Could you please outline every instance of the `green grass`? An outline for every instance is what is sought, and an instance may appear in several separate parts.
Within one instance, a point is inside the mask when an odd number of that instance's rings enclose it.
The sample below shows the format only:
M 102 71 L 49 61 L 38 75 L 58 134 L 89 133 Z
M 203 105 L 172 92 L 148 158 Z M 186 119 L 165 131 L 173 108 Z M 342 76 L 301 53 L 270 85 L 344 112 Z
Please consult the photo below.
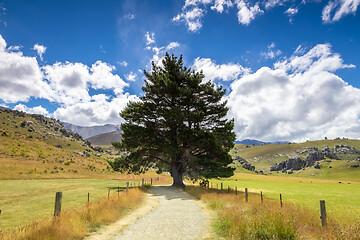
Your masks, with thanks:
M 340 184 L 336 181 L 304 178 L 290 177 L 264 176 L 249 174 L 236 174 L 235 176 L 229 179 L 214 180 L 210 181 L 216 186 L 217 183 L 220 188 L 220 182 L 223 182 L 225 190 L 228 186 L 234 189 L 235 185 L 239 190 L 244 191 L 244 188 L 248 188 L 250 192 L 260 193 L 261 190 L 265 196 L 275 199 L 279 199 L 279 194 L 282 194 L 283 200 L 295 203 L 299 206 L 318 211 L 319 207 L 319 200 L 325 200 L 326 204 L 327 212 L 329 216 L 360 219 L 360 182 L 344 182 Z
M 53 215 L 56 192 L 63 192 L 62 209 L 68 209 L 78 205 L 84 205 L 87 201 L 87 194 L 90 193 L 90 202 L 102 197 L 108 196 L 108 188 L 112 188 L 110 192 L 114 193 L 118 186 L 125 188 L 126 182 L 117 180 L 99 179 L 50 179 L 46 180 L 42 180 L 0 180 L 0 208 L 2 212 L 0 216 L 0 229 L 4 230 L 10 228 L 15 227 L 30 221 L 36 220 Z

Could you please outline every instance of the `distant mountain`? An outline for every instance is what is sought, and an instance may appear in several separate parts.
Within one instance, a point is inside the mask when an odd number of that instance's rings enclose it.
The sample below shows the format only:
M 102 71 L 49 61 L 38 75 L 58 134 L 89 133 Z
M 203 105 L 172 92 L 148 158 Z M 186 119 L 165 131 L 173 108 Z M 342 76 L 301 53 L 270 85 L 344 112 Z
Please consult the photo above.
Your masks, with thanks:
M 272 144 L 279 144 L 277 145 L 287 144 L 290 142 L 286 141 L 279 141 L 269 142 L 265 142 L 253 139 L 246 139 L 239 141 L 235 141 L 234 144 L 243 144 L 250 145 L 254 145 L 258 146 L 256 145 Z
M 119 125 L 108 124 L 104 125 L 87 127 L 83 126 L 79 126 L 68 123 L 63 122 L 64 127 L 73 131 L 74 132 L 78 133 L 80 135 L 85 139 L 101 134 L 106 133 L 117 131 L 121 131 L 121 129 Z
M 122 138 L 122 131 L 112 131 L 114 132 L 105 133 L 97 135 L 91 137 L 86 139 L 86 140 L 90 141 L 92 145 L 103 145 L 101 146 L 107 145 L 111 145 L 112 142 L 121 142 Z

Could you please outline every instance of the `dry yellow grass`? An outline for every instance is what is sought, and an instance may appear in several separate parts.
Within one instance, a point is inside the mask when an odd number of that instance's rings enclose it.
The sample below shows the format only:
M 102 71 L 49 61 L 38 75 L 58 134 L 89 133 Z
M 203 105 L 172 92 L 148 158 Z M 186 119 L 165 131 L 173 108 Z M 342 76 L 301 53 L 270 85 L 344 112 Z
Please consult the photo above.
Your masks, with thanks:
M 284 203 L 282 208 L 278 201 L 270 199 L 264 198 L 263 205 L 258 194 L 249 194 L 249 203 L 245 203 L 242 195 L 236 195 L 233 193 L 228 194 L 217 190 L 208 190 L 198 187 L 190 187 L 186 190 L 191 194 L 207 203 L 209 207 L 218 212 L 218 218 L 215 227 L 219 235 L 228 239 L 360 239 L 360 221 L 344 222 L 340 219 L 328 219 L 328 227 L 322 228 L 320 223 L 319 214 L 311 210 L 305 209 L 290 203 Z
M 48 218 L 30 223 L 30 224 L 7 231 L 0 232 L 0 240 L 15 240 L 19 239 L 34 240 L 44 240 L 51 239 L 55 240 L 72 239 L 82 239 L 90 232 L 94 231 L 103 224 L 107 224 L 116 220 L 127 214 L 130 211 L 136 208 L 142 201 L 144 197 L 144 193 L 139 189 L 130 189 L 129 192 L 124 192 L 119 195 L 115 194 L 107 198 L 102 198 L 85 206 L 62 211 L 59 217 Z

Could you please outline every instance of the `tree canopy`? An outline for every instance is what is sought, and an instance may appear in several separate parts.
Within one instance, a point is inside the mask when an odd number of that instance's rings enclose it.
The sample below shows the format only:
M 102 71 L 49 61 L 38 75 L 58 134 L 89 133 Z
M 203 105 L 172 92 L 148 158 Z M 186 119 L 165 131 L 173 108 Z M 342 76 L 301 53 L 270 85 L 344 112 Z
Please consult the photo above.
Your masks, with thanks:
M 229 177 L 233 175 L 234 168 L 228 167 L 232 160 L 228 152 L 234 146 L 235 134 L 233 130 L 235 121 L 226 119 L 228 109 L 223 98 L 225 91 L 221 86 L 216 86 L 209 81 L 205 82 L 203 73 L 193 71 L 183 65 L 182 56 L 178 58 L 173 55 L 166 54 L 161 65 L 152 64 L 151 72 L 143 71 L 146 77 L 145 84 L 142 88 L 144 94 L 139 101 L 130 102 L 119 115 L 126 121 L 121 125 L 123 139 L 121 143 L 113 143 L 114 146 L 130 154 L 125 157 L 120 157 L 109 163 L 115 171 L 134 173 L 143 173 L 153 166 L 160 172 L 168 170 L 173 178 L 173 186 L 184 187 L 183 180 L 184 175 L 193 179 L 204 178 Z

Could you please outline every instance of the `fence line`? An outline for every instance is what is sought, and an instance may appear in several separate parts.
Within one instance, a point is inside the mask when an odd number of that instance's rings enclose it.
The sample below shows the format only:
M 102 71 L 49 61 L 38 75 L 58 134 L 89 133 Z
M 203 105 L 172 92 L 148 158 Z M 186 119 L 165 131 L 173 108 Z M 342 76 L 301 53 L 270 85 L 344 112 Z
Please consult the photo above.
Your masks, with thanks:
M 327 226 L 327 217 L 325 204 L 325 200 L 320 200 L 320 208 L 319 206 L 320 212 L 320 216 L 322 228 Z M 220 190 L 218 187 L 218 183 L 216 183 L 216 185 L 208 182 L 208 183 L 204 185 L 205 188 L 210 189 L 215 189 L 215 190 L 223 192 L 224 186 L 223 182 L 220 182 Z M 233 190 L 229 185 L 227 193 L 229 194 L 231 193 L 235 193 L 235 195 L 238 195 L 238 190 L 237 186 L 233 188 L 235 189 Z M 248 188 L 244 188 L 244 194 L 245 202 L 248 202 L 249 200 L 249 193 Z M 282 208 L 283 206 L 283 196 L 281 193 L 279 196 L 280 207 Z M 261 205 L 263 205 L 263 193 L 264 192 L 260 191 L 260 195 Z

